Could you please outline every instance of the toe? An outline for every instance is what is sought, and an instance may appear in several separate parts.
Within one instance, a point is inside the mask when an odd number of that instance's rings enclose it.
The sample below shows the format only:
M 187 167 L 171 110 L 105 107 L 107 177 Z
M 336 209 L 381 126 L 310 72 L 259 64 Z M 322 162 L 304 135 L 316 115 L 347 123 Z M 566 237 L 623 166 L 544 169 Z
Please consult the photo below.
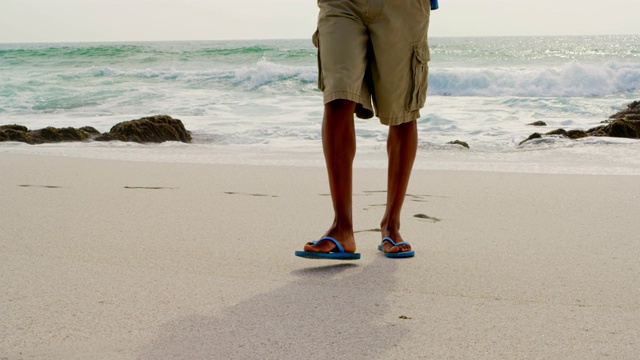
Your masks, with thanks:
M 304 247 L 304 251 L 313 252 L 330 252 L 335 248 L 335 244 L 329 241 L 322 241 L 314 245 L 312 242 L 308 242 Z
M 304 251 L 313 252 L 317 252 L 321 251 L 319 248 L 318 244 L 314 244 L 311 242 L 307 242 L 304 247 Z
M 393 245 L 387 242 L 384 243 L 387 245 L 383 245 L 383 248 L 384 252 L 391 253 L 406 252 L 411 251 L 411 245 L 409 244 L 402 244 L 397 246 L 393 246 Z
M 391 253 L 396 253 L 402 250 L 397 246 L 394 246 L 387 242 L 383 246 L 383 248 L 384 252 Z

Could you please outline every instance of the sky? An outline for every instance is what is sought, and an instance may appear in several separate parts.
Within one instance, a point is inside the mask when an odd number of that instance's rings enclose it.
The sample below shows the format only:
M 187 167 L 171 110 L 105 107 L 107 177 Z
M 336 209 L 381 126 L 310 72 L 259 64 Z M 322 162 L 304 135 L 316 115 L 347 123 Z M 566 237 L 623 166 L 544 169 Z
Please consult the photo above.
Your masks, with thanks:
M 145 41 L 180 40 L 266 39 L 294 39 L 309 38 L 315 29 L 317 10 L 316 0 L 0 0 L 0 43 L 19 42 Z M 431 14 L 430 36 L 499 36 L 640 34 L 640 0 L 440 0 L 440 9 Z

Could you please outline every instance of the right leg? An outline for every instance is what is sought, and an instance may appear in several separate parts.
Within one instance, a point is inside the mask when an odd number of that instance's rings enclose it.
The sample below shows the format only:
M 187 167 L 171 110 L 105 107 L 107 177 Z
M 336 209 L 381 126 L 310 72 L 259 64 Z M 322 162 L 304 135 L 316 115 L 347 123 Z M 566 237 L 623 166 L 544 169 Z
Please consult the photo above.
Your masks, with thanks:
M 349 1 L 318 1 L 319 9 L 318 28 L 314 38 L 314 44 L 318 47 L 319 87 L 323 92 L 324 114 L 322 128 L 322 141 L 334 211 L 334 220 L 325 235 L 336 239 L 343 247 L 345 252 L 355 252 L 356 248 L 353 232 L 352 207 L 352 165 L 356 150 L 354 112 L 358 103 L 359 114 L 365 114 L 365 109 L 372 115 L 371 94 L 364 79 L 367 66 L 367 48 L 369 37 L 367 29 L 361 19 L 367 8 L 365 0 L 351 0 Z M 314 245 L 309 243 L 303 248 L 307 252 L 330 252 L 337 246 L 332 241 L 321 241 Z
M 353 116 L 356 103 L 346 100 L 334 100 L 325 105 L 322 129 L 322 142 L 329 180 L 329 184 L 334 211 L 334 222 L 324 236 L 331 236 L 342 244 L 346 252 L 355 252 L 356 246 L 353 233 L 352 210 L 352 166 L 356 150 L 355 130 Z M 331 251 L 335 246 L 332 242 L 324 241 L 314 245 L 309 243 L 304 247 L 304 251 L 323 252 Z

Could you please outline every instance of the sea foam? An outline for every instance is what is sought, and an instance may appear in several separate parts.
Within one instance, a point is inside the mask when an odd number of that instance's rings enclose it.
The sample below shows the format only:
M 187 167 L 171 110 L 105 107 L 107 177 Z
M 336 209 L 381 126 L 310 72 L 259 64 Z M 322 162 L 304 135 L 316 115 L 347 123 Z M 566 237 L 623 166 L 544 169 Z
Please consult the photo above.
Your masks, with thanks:
M 0 124 L 21 124 L 33 129 L 49 126 L 92 126 L 105 132 L 116 123 L 149 115 L 167 114 L 180 119 L 193 132 L 194 142 L 188 146 L 173 144 L 154 146 L 123 144 L 60 144 L 34 147 L 3 143 L 0 151 L 11 151 L 128 159 L 165 159 L 159 161 L 191 161 L 237 163 L 284 163 L 313 158 L 303 164 L 323 164 L 321 151 L 322 95 L 316 86 L 318 76 L 316 50 L 309 40 L 273 40 L 76 44 L 0 44 Z M 535 161 L 535 171 L 544 171 L 544 160 L 568 164 L 579 153 L 585 167 L 592 158 L 598 163 L 587 171 L 594 171 L 615 163 L 618 173 L 639 173 L 640 146 L 608 139 L 569 141 L 559 137 L 518 145 L 533 132 L 546 132 L 557 128 L 586 129 L 597 126 L 610 115 L 640 96 L 640 36 L 566 37 L 430 38 L 431 54 L 427 103 L 418 120 L 419 140 L 418 168 L 452 168 L 522 170 Z M 375 119 L 355 121 L 359 159 L 375 156 L 366 166 L 384 166 L 387 129 Z M 464 150 L 448 143 L 455 140 L 466 141 L 472 149 Z M 535 128 L 525 124 L 540 120 L 547 122 L 548 128 Z
M 535 97 L 561 97 L 604 96 L 624 92 L 640 91 L 640 63 L 609 62 L 602 64 L 583 64 L 573 61 L 557 67 L 469 68 L 446 68 L 438 69 L 436 65 L 430 73 L 429 84 L 429 90 L 431 94 L 450 96 L 512 96 Z

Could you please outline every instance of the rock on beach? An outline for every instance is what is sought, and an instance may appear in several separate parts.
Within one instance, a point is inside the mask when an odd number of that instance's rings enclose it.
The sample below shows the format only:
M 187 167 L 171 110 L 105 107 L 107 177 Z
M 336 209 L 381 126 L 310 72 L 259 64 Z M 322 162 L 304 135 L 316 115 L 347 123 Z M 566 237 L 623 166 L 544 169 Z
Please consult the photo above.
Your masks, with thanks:
M 13 124 L 0 126 L 0 141 L 16 141 L 31 144 L 38 144 L 60 142 L 85 141 L 93 140 L 98 141 L 110 141 L 117 140 L 125 142 L 152 143 L 159 143 L 167 141 L 179 141 L 187 143 L 191 141 L 191 134 L 184 126 L 181 120 L 173 118 L 167 115 L 157 115 L 119 123 L 112 127 L 108 133 L 101 133 L 93 127 L 85 127 L 77 128 L 69 127 L 63 128 L 47 127 L 42 129 L 30 130 L 25 126 Z
M 561 136 L 570 139 L 578 139 L 590 136 L 601 137 L 616 137 L 623 138 L 640 139 L 640 101 L 635 101 L 627 105 L 626 109 L 610 116 L 609 120 L 605 120 L 606 125 L 601 125 L 585 131 L 580 129 L 566 130 L 561 128 L 542 134 L 536 132 L 532 134 L 526 139 L 519 144 L 521 145 L 531 140 L 543 138 L 546 136 Z

